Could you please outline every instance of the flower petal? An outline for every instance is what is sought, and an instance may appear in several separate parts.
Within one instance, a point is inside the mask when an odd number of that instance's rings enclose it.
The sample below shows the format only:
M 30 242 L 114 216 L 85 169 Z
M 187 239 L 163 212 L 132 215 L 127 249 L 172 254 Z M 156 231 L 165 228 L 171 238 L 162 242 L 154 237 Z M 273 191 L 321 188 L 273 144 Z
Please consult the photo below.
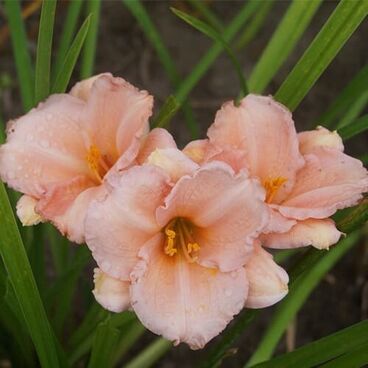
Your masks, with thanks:
M 16 210 L 17 215 L 21 222 L 23 226 L 29 226 L 36 225 L 43 221 L 44 220 L 39 214 L 35 212 L 35 208 L 37 204 L 38 200 L 34 198 L 27 195 L 23 195 L 18 201 L 17 203 Z
M 199 261 L 203 266 L 212 267 L 217 267 L 226 272 L 237 268 L 243 265 L 253 244 L 253 240 L 265 226 L 268 220 L 268 212 L 264 201 L 264 190 L 254 181 L 248 178 L 245 172 L 235 175 L 232 169 L 224 163 L 218 162 L 212 162 L 201 167 L 192 177 L 186 176 L 182 177 L 165 200 L 165 205 L 157 209 L 157 218 L 160 225 L 164 227 L 172 218 L 181 217 L 188 219 L 193 225 L 193 238 L 200 246 Z
M 147 160 L 147 163 L 159 167 L 168 174 L 173 182 L 178 181 L 181 177 L 185 175 L 189 175 L 195 172 L 199 167 L 196 163 L 189 158 L 181 151 L 175 148 L 168 148 L 164 149 L 157 149 L 151 153 Z
M 44 102 L 39 104 L 37 108 L 32 110 L 25 115 L 9 124 L 7 142 L 0 147 L 0 174 L 3 181 L 16 190 L 37 198 L 42 196 L 47 186 L 60 181 L 69 180 L 78 175 L 90 175 L 87 163 L 85 159 L 86 153 L 83 135 L 83 129 L 80 124 L 83 116 L 83 102 L 69 95 L 53 95 Z
M 113 76 L 109 73 L 102 73 L 83 80 L 75 84 L 71 90 L 70 90 L 69 94 L 82 100 L 86 102 L 89 99 L 91 90 L 93 85 L 96 80 L 102 76 L 112 77 Z
M 342 152 L 344 150 L 344 146 L 341 138 L 337 132 L 335 131 L 332 132 L 325 128 L 321 126 L 314 130 L 302 132 L 298 134 L 300 152 L 304 155 L 306 154 L 313 153 L 313 149 L 320 147 L 333 148 L 338 150 Z
M 269 97 L 265 97 L 253 95 L 249 95 L 243 99 L 238 107 L 231 102 L 225 103 L 217 113 L 214 124 L 209 128 L 208 133 L 211 143 L 221 146 L 244 150 L 247 158 L 250 175 L 260 178 L 261 182 L 280 177 L 288 179 L 286 183 L 279 189 L 273 200 L 277 203 L 284 198 L 293 186 L 296 173 L 303 165 L 304 161 L 298 150 L 298 140 L 291 114 L 286 108 Z
M 325 218 L 331 216 L 336 210 L 351 206 L 355 204 L 362 198 L 362 194 L 368 190 L 368 173 L 360 161 L 349 156 L 335 149 L 321 148 L 315 148 L 312 154 L 306 156 L 307 161 L 305 167 L 299 171 L 295 185 L 289 196 L 281 205 L 277 207 L 281 214 L 288 217 L 302 220 L 309 217 L 320 218 Z
M 262 308 L 270 306 L 281 300 L 288 292 L 288 284 L 289 278 L 285 270 L 283 269 L 274 262 L 272 255 L 265 251 L 259 246 L 255 246 L 254 251 L 250 259 L 245 266 L 246 274 L 249 284 L 249 290 L 248 297 L 245 304 L 245 307 L 250 308 Z
M 138 259 L 137 254 L 142 245 L 156 233 L 161 230 L 156 221 L 155 216 L 156 208 L 162 204 L 169 189 L 168 178 L 160 169 L 151 165 L 130 168 L 121 176 L 120 183 L 113 188 L 104 201 L 92 203 L 88 211 L 85 225 L 86 229 L 86 243 L 91 250 L 94 258 L 102 270 L 112 276 L 124 280 L 128 280 L 130 272 Z
M 155 128 L 145 137 L 140 149 L 137 159 L 138 164 L 143 164 L 155 149 L 177 148 L 176 144 L 171 134 L 165 129 L 159 128 Z
M 248 288 L 244 268 L 228 273 L 224 273 L 211 269 L 202 267 L 195 263 L 189 263 L 179 256 L 171 257 L 164 254 L 163 249 L 163 234 L 159 234 L 143 247 L 139 255 L 142 259 L 133 270 L 132 275 L 131 297 L 132 307 L 140 320 L 146 327 L 155 333 L 159 334 L 175 343 L 185 342 L 193 349 L 201 348 L 210 340 L 221 332 L 232 319 L 243 307 L 246 297 Z
M 152 113 L 153 98 L 145 91 L 140 91 L 136 88 L 121 78 L 115 78 L 108 73 L 97 78 L 93 83 L 87 103 L 87 113 L 90 132 L 91 145 L 94 144 L 100 149 L 101 153 L 109 163 L 114 163 L 130 147 L 132 143 L 148 131 L 148 120 Z
M 300 221 L 287 232 L 279 234 L 274 233 L 261 236 L 262 245 L 267 247 L 281 249 L 285 249 L 301 247 L 311 245 L 318 249 L 327 249 L 332 245 L 337 243 L 342 233 L 336 229 L 334 222 L 329 219 L 325 219 L 321 220 L 317 219 L 308 219 L 306 220 Z
M 195 162 L 199 164 L 202 164 L 203 162 L 209 141 L 208 139 L 203 139 L 201 140 L 196 140 L 192 141 L 186 145 L 187 146 L 183 149 L 183 153 L 185 154 L 191 159 Z
M 94 269 L 94 281 L 95 287 L 93 293 L 97 302 L 106 309 L 110 311 L 118 313 L 128 309 L 130 305 L 130 282 L 118 280 L 109 276 L 98 268 Z

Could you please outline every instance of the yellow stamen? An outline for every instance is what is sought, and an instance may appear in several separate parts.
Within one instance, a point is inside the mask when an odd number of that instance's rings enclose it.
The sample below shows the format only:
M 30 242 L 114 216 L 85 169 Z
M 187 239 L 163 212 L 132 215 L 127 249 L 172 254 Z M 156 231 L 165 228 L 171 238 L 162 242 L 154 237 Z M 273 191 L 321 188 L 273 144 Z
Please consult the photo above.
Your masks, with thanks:
M 172 256 L 176 254 L 177 253 L 177 249 L 175 246 L 175 242 L 176 232 L 173 230 L 169 228 L 168 228 L 164 230 L 167 237 L 166 242 L 166 246 L 164 250 L 166 255 Z
M 263 185 L 266 190 L 266 201 L 267 203 L 271 203 L 277 192 L 280 188 L 287 180 L 286 178 L 282 177 L 277 177 L 275 178 L 271 178 L 266 180 Z

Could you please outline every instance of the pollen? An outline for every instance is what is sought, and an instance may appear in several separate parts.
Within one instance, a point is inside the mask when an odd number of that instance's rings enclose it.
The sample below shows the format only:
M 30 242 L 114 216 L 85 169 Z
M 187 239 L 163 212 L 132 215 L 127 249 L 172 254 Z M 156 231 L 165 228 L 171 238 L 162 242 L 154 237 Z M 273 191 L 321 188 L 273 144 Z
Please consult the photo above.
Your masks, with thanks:
M 177 253 L 178 250 L 175 246 L 175 241 L 176 233 L 174 230 L 167 228 L 166 230 L 165 228 L 166 240 L 166 245 L 164 250 L 166 255 L 173 256 Z
M 266 191 L 266 203 L 271 203 L 279 189 L 287 180 L 286 178 L 282 177 L 277 177 L 275 178 L 267 179 L 264 183 L 263 185 Z

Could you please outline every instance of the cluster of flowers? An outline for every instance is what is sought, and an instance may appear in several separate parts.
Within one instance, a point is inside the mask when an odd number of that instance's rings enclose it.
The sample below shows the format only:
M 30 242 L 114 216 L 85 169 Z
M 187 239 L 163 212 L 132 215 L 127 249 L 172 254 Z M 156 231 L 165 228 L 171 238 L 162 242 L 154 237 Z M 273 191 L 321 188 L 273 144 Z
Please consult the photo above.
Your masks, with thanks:
M 338 134 L 322 128 L 297 134 L 289 111 L 270 97 L 247 95 L 237 107 L 233 102 L 225 103 L 217 113 L 206 139 L 191 142 L 182 150 L 178 149 L 173 138 L 166 130 L 157 128 L 149 132 L 149 118 L 152 114 L 153 98 L 145 91 L 140 91 L 122 79 L 105 73 L 76 84 L 69 94 L 54 95 L 20 118 L 8 124 L 6 143 L 0 147 L 0 176 L 8 185 L 24 194 L 18 202 L 17 213 L 24 225 L 34 225 L 41 221 L 51 221 L 63 234 L 76 243 L 86 243 L 99 267 L 94 274 L 95 288 L 93 292 L 98 302 L 109 311 L 119 312 L 131 308 L 147 328 L 177 343 L 186 342 L 193 349 L 200 348 L 223 330 L 232 318 L 244 308 L 262 308 L 276 303 L 286 295 L 288 290 L 288 275 L 264 248 L 291 248 L 310 245 L 322 250 L 337 242 L 341 235 L 329 217 L 339 209 L 356 204 L 368 188 L 368 175 L 361 162 L 343 153 L 343 144 Z

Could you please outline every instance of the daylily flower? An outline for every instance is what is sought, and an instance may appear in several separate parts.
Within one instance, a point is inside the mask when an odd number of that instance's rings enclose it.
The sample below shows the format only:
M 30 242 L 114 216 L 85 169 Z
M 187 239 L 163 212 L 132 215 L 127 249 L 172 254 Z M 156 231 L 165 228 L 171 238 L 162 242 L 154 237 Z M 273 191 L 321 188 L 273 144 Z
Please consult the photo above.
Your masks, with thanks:
M 268 221 L 268 212 L 264 203 L 265 191 L 257 182 L 249 178 L 246 172 L 236 174 L 229 165 L 221 162 L 212 162 L 201 167 L 175 148 L 154 150 L 143 165 L 133 167 L 122 173 L 119 182 L 115 181 L 112 189 L 103 200 L 94 201 L 89 208 L 86 219 L 86 241 L 99 267 L 95 275 L 95 297 L 104 307 L 115 312 L 125 310 L 129 305 L 148 329 L 176 343 L 185 342 L 193 349 L 200 348 L 220 332 L 244 306 L 259 307 L 273 304 L 287 293 L 287 274 L 273 262 L 271 256 L 257 245 L 255 240 Z
M 321 126 L 315 130 L 297 134 L 291 114 L 286 108 L 269 97 L 249 95 L 243 99 L 238 107 L 231 102 L 225 103 L 216 115 L 215 121 L 208 131 L 208 139 L 192 142 L 183 151 L 198 163 L 221 160 L 232 166 L 235 171 L 248 170 L 251 177 L 257 178 L 266 190 L 266 199 L 271 215 L 269 226 L 261 237 L 263 245 L 275 248 L 289 248 L 312 245 L 320 249 L 327 248 L 338 241 L 341 234 L 336 228 L 334 222 L 327 218 L 340 209 L 354 205 L 362 198 L 362 194 L 368 190 L 368 173 L 360 161 L 343 153 L 343 142 L 336 132 L 331 132 Z
M 140 91 L 124 80 L 105 73 L 77 83 L 68 94 L 53 95 L 25 115 L 14 121 L 9 122 L 7 130 L 7 142 L 0 147 L 0 176 L 8 185 L 24 194 L 18 206 L 18 214 L 24 225 L 32 225 L 44 220 L 51 220 L 71 241 L 84 242 L 84 222 L 85 212 L 91 200 L 104 194 L 106 177 L 131 165 L 137 157 L 143 137 L 149 131 L 148 120 L 152 112 L 153 98 L 145 91 Z M 158 138 L 154 136 L 145 143 L 149 145 Z

